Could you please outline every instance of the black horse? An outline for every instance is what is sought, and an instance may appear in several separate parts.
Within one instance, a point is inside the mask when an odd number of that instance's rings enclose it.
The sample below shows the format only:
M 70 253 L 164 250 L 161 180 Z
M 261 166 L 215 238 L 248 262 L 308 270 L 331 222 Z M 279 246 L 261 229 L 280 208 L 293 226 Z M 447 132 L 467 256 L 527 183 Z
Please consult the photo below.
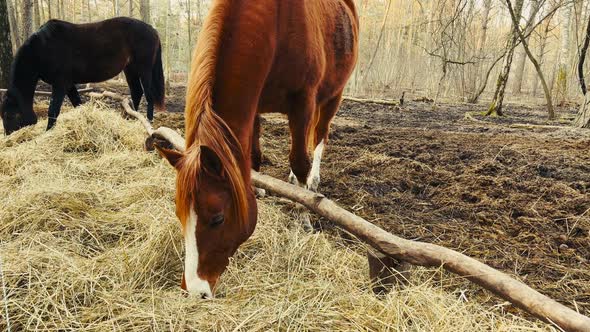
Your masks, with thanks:
M 25 126 L 36 124 L 37 117 L 33 110 L 33 97 L 39 78 L 52 86 L 51 100 L 48 112 L 48 130 L 54 126 L 66 94 L 74 106 L 79 106 L 81 100 L 75 84 L 100 82 L 113 78 L 123 70 L 130 89 L 133 105 L 137 111 L 143 93 L 146 97 L 148 120 L 153 120 L 154 103 L 159 110 L 164 110 L 165 89 L 161 55 L 161 45 L 157 31 L 143 21 L 122 17 L 89 24 L 76 24 L 52 19 L 46 23 L 24 43 L 18 51 L 12 64 L 9 87 L 0 109 L 6 136 Z

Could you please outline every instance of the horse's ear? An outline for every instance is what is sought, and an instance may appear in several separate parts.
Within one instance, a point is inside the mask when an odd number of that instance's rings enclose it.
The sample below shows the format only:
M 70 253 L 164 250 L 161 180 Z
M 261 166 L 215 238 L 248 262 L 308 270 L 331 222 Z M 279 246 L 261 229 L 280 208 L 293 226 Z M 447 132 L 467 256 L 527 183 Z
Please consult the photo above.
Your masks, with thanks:
M 201 149 L 200 154 L 201 164 L 203 169 L 210 174 L 215 176 L 222 177 L 223 173 L 223 167 L 222 162 L 218 155 L 210 148 L 206 146 L 201 146 L 200 149 Z
M 180 163 L 180 160 L 184 157 L 183 153 L 180 152 L 175 150 L 163 148 L 159 146 L 156 144 L 154 144 L 155 148 L 157 149 L 161 156 L 165 158 L 173 167 L 178 168 Z

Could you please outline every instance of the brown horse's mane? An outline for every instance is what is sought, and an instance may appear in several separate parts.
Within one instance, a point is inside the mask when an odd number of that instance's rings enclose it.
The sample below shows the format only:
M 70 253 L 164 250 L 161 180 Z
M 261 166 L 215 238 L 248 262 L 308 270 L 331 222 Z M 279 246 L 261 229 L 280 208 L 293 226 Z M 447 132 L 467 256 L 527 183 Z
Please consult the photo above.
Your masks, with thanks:
M 179 184 L 178 189 L 191 188 L 187 190 L 177 190 L 177 212 L 183 224 L 187 218 L 198 186 L 198 176 L 201 169 L 200 146 L 206 146 L 215 152 L 220 159 L 224 176 L 228 181 L 231 187 L 236 217 L 239 223 L 245 223 L 248 209 L 247 188 L 239 163 L 244 157 L 241 145 L 227 124 L 213 109 L 213 91 L 218 53 L 221 43 L 224 22 L 229 14 L 231 1 L 225 0 L 216 0 L 200 33 L 193 58 L 187 89 L 185 115 L 186 153 L 181 165 L 185 170 L 179 173 L 177 180 Z

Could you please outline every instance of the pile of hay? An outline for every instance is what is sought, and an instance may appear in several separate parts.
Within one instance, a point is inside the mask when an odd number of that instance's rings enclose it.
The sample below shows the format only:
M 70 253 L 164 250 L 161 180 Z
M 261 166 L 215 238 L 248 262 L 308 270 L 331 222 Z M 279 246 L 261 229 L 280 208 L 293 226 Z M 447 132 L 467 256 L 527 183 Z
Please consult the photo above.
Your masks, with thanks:
M 546 330 L 546 326 L 532 323 L 490 307 L 461 300 L 459 294 L 449 294 L 425 280 L 431 273 L 418 272 L 413 285 L 380 299 L 373 296 L 369 289 L 366 262 L 359 245 L 345 245 L 325 234 L 305 234 L 281 208 L 277 200 L 269 199 L 259 202 L 259 225 L 254 235 L 239 251 L 222 278 L 217 299 L 205 301 L 184 296 L 178 286 L 182 271 L 183 247 L 173 203 L 174 171 L 154 153 L 142 151 L 144 132 L 140 125 L 93 104 L 62 114 L 54 131 L 45 133 L 45 121 L 0 140 L 0 249 L 3 277 L 0 282 L 0 331 L 81 329 L 91 331 L 206 330 L 315 330 L 344 331 L 367 330 L 442 331 L 484 331 Z

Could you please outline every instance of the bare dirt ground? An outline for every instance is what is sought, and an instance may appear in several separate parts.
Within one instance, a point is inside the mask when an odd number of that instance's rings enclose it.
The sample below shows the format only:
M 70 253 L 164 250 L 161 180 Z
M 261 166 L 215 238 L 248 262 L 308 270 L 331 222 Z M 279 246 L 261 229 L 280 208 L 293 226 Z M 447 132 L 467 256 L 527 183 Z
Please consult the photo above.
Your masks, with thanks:
M 322 166 L 320 191 L 346 208 L 391 232 L 410 239 L 434 243 L 455 249 L 520 278 L 534 288 L 588 315 L 590 310 L 590 133 L 567 128 L 576 106 L 558 108 L 561 121 L 547 123 L 543 107 L 537 106 L 507 105 L 504 118 L 484 118 L 476 113 L 484 111 L 486 105 L 444 104 L 433 109 L 430 102 L 408 101 L 401 107 L 367 103 L 344 102 L 333 126 Z M 286 119 L 278 115 L 264 115 L 262 144 L 264 156 L 263 172 L 285 180 L 289 172 L 288 157 L 289 139 Z M 184 88 L 176 87 L 167 100 L 169 113 L 157 113 L 155 124 L 184 129 L 183 110 Z M 326 220 L 316 220 L 316 226 L 327 231 L 338 231 Z M 522 128 L 513 126 L 521 123 L 558 126 L 549 128 L 532 127 Z M 127 93 L 125 87 L 110 84 L 109 89 Z M 467 112 L 474 115 L 472 119 L 464 119 Z M 467 287 L 464 281 L 456 282 Z

